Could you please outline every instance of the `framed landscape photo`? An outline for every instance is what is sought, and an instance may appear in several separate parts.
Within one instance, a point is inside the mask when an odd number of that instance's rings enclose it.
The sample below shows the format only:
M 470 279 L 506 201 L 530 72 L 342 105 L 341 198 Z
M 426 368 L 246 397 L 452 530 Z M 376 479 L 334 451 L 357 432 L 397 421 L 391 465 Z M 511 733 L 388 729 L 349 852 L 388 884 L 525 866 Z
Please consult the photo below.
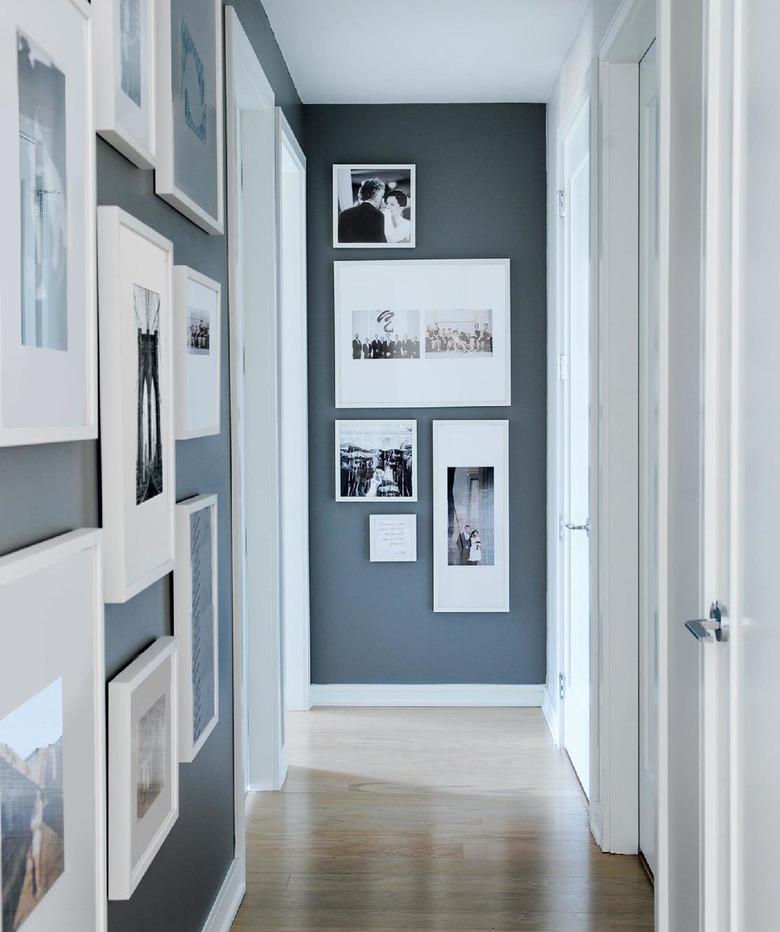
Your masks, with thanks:
M 0 142 L 0 200 L 5 206 L 5 219 L 0 240 L 0 447 L 87 439 L 97 437 L 97 339 L 95 289 L 95 163 L 91 73 L 92 27 L 88 5 L 78 0 L 3 0 L 0 16 L 0 118 L 5 129 Z
M 485 260 L 415 260 L 334 262 L 335 354 L 336 406 L 341 408 L 510 406 L 511 402 L 510 261 L 506 259 Z
M 99 207 L 98 216 L 99 233 L 102 497 L 106 555 L 105 601 L 121 604 L 174 569 L 175 450 L 174 429 L 172 327 L 172 243 L 117 207 Z
M 413 514 L 404 515 L 390 514 L 370 515 L 370 562 L 417 562 L 417 516 Z
M 179 759 L 183 764 L 193 761 L 219 720 L 218 680 L 219 674 L 218 635 L 217 495 L 202 495 L 187 500 L 176 505 L 177 561 L 174 577 L 174 629 L 178 644 L 179 667 L 178 672 L 179 694 Z
M 333 247 L 338 248 L 414 248 L 416 244 L 416 167 L 412 164 L 339 164 L 333 166 Z
M 87 929 L 106 932 L 105 666 L 104 662 L 101 531 L 78 530 L 0 558 L 0 701 L 0 929 L 4 932 L 83 932 Z
M 475 420 L 471 421 L 433 421 L 434 612 L 509 612 L 509 422 L 504 420 Z
M 223 73 L 223 0 L 156 0 L 157 87 L 157 131 L 158 153 L 155 177 L 156 193 L 208 233 L 219 234 L 224 233 Z
M 108 868 L 108 895 L 110 900 L 127 900 L 131 897 L 177 820 L 179 800 L 177 726 L 176 642 L 172 636 L 159 639 L 108 684 L 108 813 L 109 835 Z
M 417 423 L 413 420 L 398 421 L 380 420 L 337 420 L 335 424 L 336 484 L 336 500 L 342 502 L 374 502 L 378 500 L 417 501 Z
M 221 284 L 185 266 L 174 266 L 175 335 L 174 340 L 174 356 L 176 375 L 176 439 L 181 440 L 219 434 L 220 428 Z
M 156 161 L 156 116 L 155 33 L 155 0 L 97 0 L 93 3 L 94 53 L 95 130 L 108 142 L 139 168 L 153 169 Z

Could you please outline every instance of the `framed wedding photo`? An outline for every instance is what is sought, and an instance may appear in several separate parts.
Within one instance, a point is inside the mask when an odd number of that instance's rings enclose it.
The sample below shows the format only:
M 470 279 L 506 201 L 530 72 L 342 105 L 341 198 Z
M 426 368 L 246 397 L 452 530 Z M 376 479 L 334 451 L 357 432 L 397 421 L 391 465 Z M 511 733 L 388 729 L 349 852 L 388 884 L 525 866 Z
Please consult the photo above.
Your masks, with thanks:
M 509 612 L 509 422 L 504 420 L 482 420 L 478 421 L 433 421 L 434 572 L 434 612 Z
M 95 156 L 92 98 L 92 26 L 88 5 L 80 0 L 4 0 L 0 9 L 0 119 L 6 130 L 0 140 L 0 201 L 6 205 L 6 218 L 0 234 L 0 447 L 97 438 L 97 337 L 95 291 Z
M 174 266 L 175 333 L 174 338 L 174 355 L 176 375 L 176 439 L 181 440 L 220 434 L 220 360 L 221 352 L 220 329 L 221 307 L 221 284 L 185 266 Z
M 0 558 L 0 663 L 0 928 L 5 932 L 85 932 L 106 932 L 106 820 L 104 616 L 102 596 L 101 531 L 78 530 Z
M 156 161 L 156 114 L 155 35 L 154 0 L 99 0 L 93 4 L 95 121 L 97 132 L 110 144 L 141 169 L 153 169 Z
M 173 309 L 172 298 L 173 247 L 169 241 L 116 206 L 98 207 L 100 306 L 102 499 L 106 557 L 105 596 L 108 603 L 123 603 L 174 569 L 175 471 L 172 328 Z
M 157 133 L 158 153 L 155 176 L 156 193 L 189 219 L 210 234 L 223 234 L 224 228 L 223 61 L 222 0 L 156 0 L 157 86 Z
M 389 164 L 338 164 L 333 166 L 333 248 L 414 248 L 416 244 L 416 167 L 412 164 L 393 165 Z
M 174 577 L 174 630 L 178 642 L 179 724 L 179 761 L 185 764 L 193 761 L 219 720 L 218 687 L 218 587 L 217 538 L 217 495 L 201 495 L 176 504 L 177 562 Z
M 335 444 L 336 500 L 340 502 L 375 502 L 379 500 L 417 502 L 417 422 L 413 420 L 398 421 L 382 420 L 337 420 L 335 424 Z
M 510 259 L 486 260 L 415 260 L 334 262 L 335 355 L 336 408 L 507 406 L 511 404 Z
M 108 896 L 110 900 L 126 900 L 130 898 L 153 861 L 178 818 L 179 790 L 177 733 L 177 655 L 175 637 L 162 637 L 108 683 L 108 838 Z

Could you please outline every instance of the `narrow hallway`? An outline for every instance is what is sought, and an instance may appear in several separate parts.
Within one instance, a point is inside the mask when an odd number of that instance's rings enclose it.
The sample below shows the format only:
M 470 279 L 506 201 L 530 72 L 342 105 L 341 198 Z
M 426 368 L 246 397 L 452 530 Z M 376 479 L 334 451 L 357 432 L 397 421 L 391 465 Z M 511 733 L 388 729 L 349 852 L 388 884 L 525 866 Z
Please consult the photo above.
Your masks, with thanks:
M 269 930 L 532 930 L 540 932 L 653 928 L 653 891 L 637 858 L 601 854 L 590 835 L 582 792 L 566 755 L 555 748 L 540 709 L 382 709 L 326 709 L 288 714 L 289 776 L 281 793 L 255 795 L 248 806 L 248 891 L 233 927 L 234 932 Z

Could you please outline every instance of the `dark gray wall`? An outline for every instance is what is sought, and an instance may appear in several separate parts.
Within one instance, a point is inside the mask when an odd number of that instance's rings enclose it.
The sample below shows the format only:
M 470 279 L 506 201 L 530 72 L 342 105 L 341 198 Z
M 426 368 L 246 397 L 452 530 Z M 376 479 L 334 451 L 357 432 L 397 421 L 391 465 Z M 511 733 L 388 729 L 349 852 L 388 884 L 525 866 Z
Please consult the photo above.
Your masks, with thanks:
M 545 682 L 546 338 L 545 106 L 541 105 L 463 105 L 306 106 L 305 125 L 308 172 L 310 482 L 312 683 L 541 683 Z M 416 251 L 383 251 L 380 258 L 511 258 L 512 269 L 512 407 L 506 408 L 335 410 L 334 401 L 333 260 L 379 259 L 378 252 L 331 249 L 331 170 L 337 162 L 414 162 L 417 166 L 418 227 Z M 432 419 L 508 418 L 510 422 L 510 513 L 511 577 L 509 614 L 434 614 L 432 610 Z M 338 417 L 403 417 L 417 418 L 419 443 L 419 502 L 414 505 L 348 505 L 334 501 L 334 420 Z M 416 512 L 418 516 L 418 562 L 414 564 L 370 564 L 367 554 L 370 512 Z
M 182 499 L 198 492 L 219 494 L 220 723 L 193 763 L 180 767 L 180 819 L 131 900 L 109 905 L 109 932 L 200 932 L 233 856 L 233 754 L 230 530 L 229 367 L 226 237 L 209 237 L 154 195 L 153 173 L 139 171 L 100 139 L 97 143 L 98 204 L 118 204 L 174 242 L 176 264 L 188 264 L 223 284 L 222 435 L 176 443 L 177 498 Z M 100 468 L 97 442 L 0 449 L 0 553 L 6 553 L 76 527 L 99 525 Z M 170 576 L 124 605 L 106 607 L 106 672 L 109 679 L 157 638 L 172 631 Z M 291 125 L 302 142 L 302 107 L 259 0 L 232 0 Z

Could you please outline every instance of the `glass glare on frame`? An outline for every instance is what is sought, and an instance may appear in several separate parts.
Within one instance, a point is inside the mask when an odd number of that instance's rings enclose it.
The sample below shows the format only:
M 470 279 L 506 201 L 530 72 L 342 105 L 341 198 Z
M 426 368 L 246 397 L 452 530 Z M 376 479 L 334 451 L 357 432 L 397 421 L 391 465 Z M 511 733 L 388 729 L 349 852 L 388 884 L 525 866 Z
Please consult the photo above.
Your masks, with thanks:
M 17 63 L 18 75 L 21 232 L 21 343 L 26 346 L 59 350 L 68 349 L 67 316 L 67 208 L 66 185 L 66 78 L 50 58 L 25 35 L 17 32 Z

